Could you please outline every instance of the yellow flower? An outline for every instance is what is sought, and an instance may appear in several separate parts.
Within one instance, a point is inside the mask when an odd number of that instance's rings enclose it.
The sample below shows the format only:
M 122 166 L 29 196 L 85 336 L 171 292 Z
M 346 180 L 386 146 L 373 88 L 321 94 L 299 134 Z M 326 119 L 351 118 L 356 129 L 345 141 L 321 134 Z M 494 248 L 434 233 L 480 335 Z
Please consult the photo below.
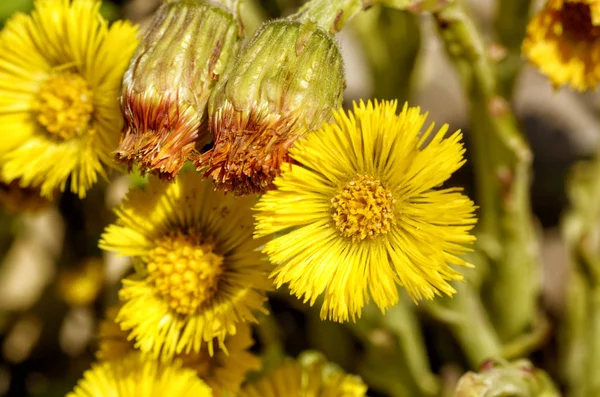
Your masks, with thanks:
M 297 361 L 288 359 L 274 369 L 271 373 L 254 384 L 249 385 L 243 388 L 239 397 L 354 397 L 366 396 L 367 387 L 358 376 L 344 374 L 337 366 L 327 362 L 322 355 L 315 353 L 303 353 Z
M 135 338 L 137 348 L 154 356 L 172 357 L 176 353 L 200 352 L 202 344 L 217 339 L 219 347 L 225 348 L 224 339 L 229 334 L 234 335 L 240 323 L 257 321 L 252 311 L 264 310 L 265 292 L 271 285 L 267 276 L 271 267 L 262 257 L 258 249 L 263 242 L 252 240 L 252 218 L 250 207 L 256 199 L 252 197 L 239 199 L 216 192 L 210 182 L 201 180 L 201 174 L 190 172 L 182 174 L 171 184 L 152 177 L 144 190 L 133 190 L 116 212 L 119 221 L 107 228 L 100 242 L 100 248 L 137 258 L 141 265 L 137 267 L 137 274 L 124 280 L 120 295 L 123 305 L 117 317 L 122 329 L 130 330 L 130 338 Z M 213 355 L 213 343 L 207 343 L 209 354 Z
M 213 397 L 212 391 L 203 381 L 198 378 L 193 370 L 181 368 L 180 363 L 168 364 L 161 364 L 155 361 L 147 361 L 138 354 L 134 353 L 119 361 L 109 361 L 92 365 L 91 369 L 85 372 L 83 378 L 67 397 L 106 397 L 110 396 L 121 397 L 164 397 L 168 396 L 187 397 Z
M 80 265 L 70 269 L 62 270 L 58 278 L 58 292 L 62 299 L 68 304 L 74 306 L 80 306 L 91 305 L 96 299 L 103 288 L 104 278 L 104 263 L 101 258 L 93 257 L 89 257 L 81 261 Z
M 238 330 L 236 334 L 228 336 L 225 340 L 225 344 L 228 354 L 221 350 L 216 352 L 211 358 L 205 345 L 199 353 L 177 354 L 174 359 L 181 362 L 184 367 L 194 369 L 198 376 L 212 388 L 215 397 L 224 396 L 237 393 L 248 371 L 260 369 L 261 362 L 258 358 L 247 350 L 255 343 L 251 336 L 251 327 L 244 323 Z M 127 340 L 128 335 L 126 331 L 121 330 L 115 320 L 119 307 L 112 307 L 107 313 L 107 317 L 100 325 L 98 358 L 105 361 L 120 360 L 135 350 L 133 342 Z
M 527 29 L 527 35 L 523 43 L 522 50 L 525 56 L 558 87 L 567 84 L 579 91 L 595 89 L 600 80 L 600 59 L 597 55 L 600 51 L 600 2 L 596 0 L 549 0 L 541 11 L 530 22 Z
M 313 304 L 319 295 L 325 292 L 321 316 L 342 322 L 361 314 L 361 309 L 371 297 L 383 311 L 398 302 L 397 284 L 404 286 L 413 300 L 430 299 L 441 293 L 451 295 L 456 291 L 447 281 L 462 279 L 462 275 L 449 265 L 465 266 L 469 264 L 457 256 L 469 250 L 464 245 L 476 240 L 469 233 L 475 222 L 473 203 L 457 188 L 433 189 L 444 183 L 464 162 L 460 131 L 443 140 L 448 128 L 445 124 L 436 135 L 432 124 L 423 135 L 419 135 L 426 118 L 418 108 L 404 107 L 400 115 L 396 115 L 396 102 L 373 103 L 354 106 L 354 113 L 335 112 L 335 123 L 325 125 L 297 143 L 290 153 L 292 158 L 301 165 L 287 166 L 275 181 L 276 189 L 262 196 L 256 207 L 256 236 L 279 233 L 265 248 L 271 261 L 279 266 L 273 272 L 277 286 L 288 282 L 292 293 Z
M 55 189 L 64 190 L 70 177 L 70 191 L 83 197 L 99 175 L 107 177 L 102 164 L 111 164 L 111 154 L 117 146 L 122 122 L 118 99 L 122 76 L 137 44 L 137 28 L 127 22 L 117 22 L 109 28 L 107 22 L 99 14 L 100 1 L 88 0 L 38 0 L 31 16 L 18 14 L 11 18 L 0 33 L 0 123 L 2 127 L 2 138 L 0 142 L 0 177 L 8 183 L 19 179 L 21 186 L 40 187 L 42 196 L 51 197 Z

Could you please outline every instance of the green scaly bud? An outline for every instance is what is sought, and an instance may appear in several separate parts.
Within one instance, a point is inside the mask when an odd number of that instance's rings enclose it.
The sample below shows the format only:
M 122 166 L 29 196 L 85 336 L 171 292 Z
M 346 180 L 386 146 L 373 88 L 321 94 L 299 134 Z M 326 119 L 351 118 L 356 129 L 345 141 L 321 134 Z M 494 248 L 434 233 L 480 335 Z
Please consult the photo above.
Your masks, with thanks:
M 239 37 L 237 21 L 229 10 L 218 4 L 200 0 L 181 0 L 164 3 L 156 13 L 153 21 L 136 52 L 124 77 L 121 104 L 125 119 L 125 126 L 121 135 L 121 141 L 116 153 L 117 159 L 131 166 L 136 162 L 143 173 L 154 172 L 167 179 L 174 178 L 185 162 L 200 148 L 211 141 L 204 124 L 208 97 L 236 50 Z
M 266 22 L 239 55 L 225 79 L 219 82 L 209 101 L 209 127 L 215 146 L 196 160 L 197 167 L 204 170 L 206 176 L 212 177 L 219 188 L 241 195 L 264 192 L 272 187 L 273 180 L 284 163 L 289 162 L 288 151 L 297 139 L 329 120 L 333 109 L 341 106 L 344 83 L 343 62 L 337 43 L 331 34 L 311 22 L 300 22 L 288 19 Z

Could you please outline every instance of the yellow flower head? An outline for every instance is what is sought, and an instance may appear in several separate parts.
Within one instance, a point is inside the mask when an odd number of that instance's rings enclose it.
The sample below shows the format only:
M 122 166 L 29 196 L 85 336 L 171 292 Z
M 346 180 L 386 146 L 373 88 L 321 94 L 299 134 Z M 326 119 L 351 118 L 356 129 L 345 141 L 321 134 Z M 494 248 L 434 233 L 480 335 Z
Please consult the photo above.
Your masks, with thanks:
M 100 248 L 137 258 L 141 265 L 137 267 L 137 274 L 123 281 L 120 297 L 124 303 L 117 317 L 122 329 L 130 330 L 130 338 L 135 338 L 137 348 L 156 357 L 169 357 L 182 352 L 200 352 L 201 344 L 206 343 L 210 354 L 214 354 L 212 340 L 217 338 L 219 347 L 223 348 L 226 335 L 235 334 L 239 323 L 256 320 L 252 310 L 264 310 L 265 292 L 271 285 L 267 276 L 270 266 L 262 257 L 258 248 L 263 242 L 252 240 L 252 218 L 250 206 L 256 199 L 251 197 L 239 199 L 216 192 L 210 182 L 201 180 L 200 173 L 182 173 L 172 184 L 152 177 L 144 190 L 137 189 L 130 193 L 123 204 L 116 211 L 118 222 L 108 227 L 100 240 Z
M 137 44 L 137 28 L 127 22 L 117 22 L 109 28 L 107 22 L 99 14 L 100 0 L 37 0 L 31 16 L 17 14 L 9 20 L 0 35 L 0 123 L 3 128 L 0 143 L 0 178 L 9 183 L 19 179 L 21 186 L 40 186 L 42 195 L 50 197 L 56 188 L 64 190 L 70 177 L 70 190 L 82 197 L 97 179 L 97 175 L 106 176 L 102 164 L 111 164 L 111 154 L 117 146 L 122 122 L 118 99 L 122 76 Z
M 358 376 L 346 374 L 336 366 L 327 362 L 321 354 L 311 352 L 302 354 L 297 361 L 289 359 L 285 361 L 277 367 L 271 373 L 254 384 L 249 385 L 243 388 L 239 397 L 279 397 L 283 396 L 290 397 L 359 397 L 366 396 L 367 387 Z
M 141 355 L 134 353 L 118 361 L 110 361 L 92 365 L 91 369 L 85 372 L 83 378 L 67 397 L 106 397 L 110 396 L 127 397 L 164 397 L 168 396 L 187 397 L 212 397 L 213 394 L 209 386 L 197 377 L 194 371 L 190 369 L 181 368 L 180 363 L 162 364 L 156 361 L 147 361 Z
M 597 55 L 600 51 L 600 0 L 549 0 L 544 7 L 529 23 L 522 49 L 527 58 L 558 87 L 566 84 L 577 90 L 582 91 L 595 88 L 600 81 L 600 59 Z
M 224 396 L 237 393 L 248 371 L 260 369 L 261 362 L 258 358 L 247 350 L 254 344 L 251 334 L 251 327 L 246 324 L 242 324 L 235 335 L 228 336 L 224 341 L 227 352 L 219 350 L 211 357 L 205 344 L 199 353 L 177 354 L 174 358 L 182 363 L 184 367 L 195 370 L 198 376 L 212 388 L 214 397 Z M 121 330 L 115 319 L 118 312 L 118 307 L 113 307 L 107 312 L 107 317 L 100 325 L 98 358 L 106 361 L 121 360 L 135 350 L 133 342 L 128 340 L 128 332 Z
M 297 143 L 290 153 L 291 157 L 300 164 L 285 168 L 275 182 L 277 189 L 264 194 L 256 206 L 256 236 L 278 233 L 265 247 L 265 251 L 278 266 L 273 273 L 277 286 L 288 282 L 292 293 L 313 304 L 319 295 L 325 292 L 321 316 L 342 322 L 361 314 L 361 310 L 370 296 L 383 311 L 399 300 L 397 284 L 404 286 L 413 300 L 430 299 L 441 293 L 452 295 L 455 291 L 448 280 L 462 280 L 462 275 L 449 265 L 468 265 L 459 255 L 469 250 L 463 246 L 476 240 L 469 233 L 475 222 L 473 203 L 458 188 L 434 189 L 443 183 L 464 163 L 460 131 L 443 139 L 449 127 L 445 124 L 436 135 L 432 125 L 420 136 L 427 115 L 420 115 L 420 109 L 404 107 L 400 115 L 396 115 L 396 102 L 385 102 L 365 105 L 361 102 L 351 113 L 335 112 L 335 123 L 327 124 Z

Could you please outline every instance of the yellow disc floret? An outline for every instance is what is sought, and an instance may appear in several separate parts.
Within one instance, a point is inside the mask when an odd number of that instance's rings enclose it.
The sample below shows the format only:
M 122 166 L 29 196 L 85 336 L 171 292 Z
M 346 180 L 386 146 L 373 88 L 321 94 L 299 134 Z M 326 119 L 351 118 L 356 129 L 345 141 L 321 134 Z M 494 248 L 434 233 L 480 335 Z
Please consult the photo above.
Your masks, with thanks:
M 149 276 L 162 296 L 168 303 L 171 309 L 180 314 L 189 315 L 196 313 L 203 303 L 209 300 L 216 293 L 220 277 L 224 271 L 223 260 L 222 256 L 214 252 L 215 246 L 212 242 L 203 240 L 197 233 L 190 231 L 185 233 L 179 232 L 164 236 L 156 242 L 156 247 L 149 252 L 147 268 Z
M 93 112 L 92 93 L 87 83 L 80 75 L 70 72 L 62 72 L 53 74 L 42 86 L 37 97 L 36 107 L 38 111 L 37 120 L 51 135 L 65 139 L 81 135 L 88 130 L 88 126 Z
M 390 190 L 385 188 L 380 181 L 370 176 L 360 176 L 346 184 L 340 192 L 332 198 L 333 216 L 336 226 L 343 236 L 351 238 L 355 242 L 361 241 L 368 237 L 373 238 L 382 233 L 388 233 L 394 217 L 393 208 L 395 201 Z

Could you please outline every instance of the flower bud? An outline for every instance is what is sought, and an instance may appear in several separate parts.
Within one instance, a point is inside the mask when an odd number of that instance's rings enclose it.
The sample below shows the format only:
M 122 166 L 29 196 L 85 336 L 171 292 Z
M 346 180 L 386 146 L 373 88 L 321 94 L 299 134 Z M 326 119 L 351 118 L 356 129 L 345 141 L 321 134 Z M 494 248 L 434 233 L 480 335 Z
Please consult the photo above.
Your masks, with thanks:
M 219 188 L 239 195 L 263 192 L 273 187 L 272 182 L 284 162 L 289 162 L 288 151 L 296 139 L 330 119 L 332 109 L 341 106 L 344 83 L 342 58 L 336 41 L 329 33 L 313 24 L 286 20 L 266 22 L 237 58 L 226 78 L 217 85 L 209 102 L 209 127 L 215 146 L 196 160 L 198 169 L 204 169 L 205 175 L 212 177 Z
M 527 360 L 521 360 L 513 363 L 509 363 L 489 361 L 483 364 L 479 373 L 469 372 L 462 376 L 454 393 L 454 397 L 516 396 L 547 397 L 559 397 L 560 395 L 550 378 L 544 371 L 537 369 Z
M 232 13 L 219 5 L 199 0 L 181 0 L 168 2 L 160 7 L 134 56 L 124 77 L 121 104 L 125 119 L 125 126 L 121 135 L 121 141 L 116 153 L 117 159 L 131 166 L 137 162 L 142 172 L 152 171 L 167 179 L 174 178 L 190 155 L 210 141 L 210 137 L 203 124 L 207 104 L 210 93 L 236 49 L 238 40 L 238 25 Z

